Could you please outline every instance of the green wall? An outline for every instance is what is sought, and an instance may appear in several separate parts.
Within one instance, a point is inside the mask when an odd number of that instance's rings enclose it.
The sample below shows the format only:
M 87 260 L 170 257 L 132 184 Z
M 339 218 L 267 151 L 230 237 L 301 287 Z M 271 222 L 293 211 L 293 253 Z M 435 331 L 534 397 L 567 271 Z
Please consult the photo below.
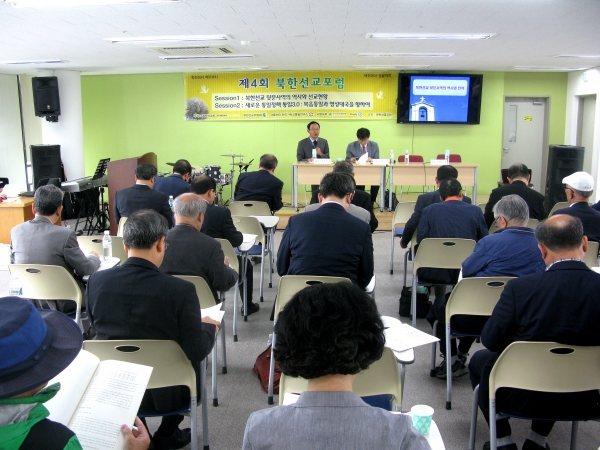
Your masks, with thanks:
M 182 74 L 138 74 L 128 75 L 84 76 L 82 81 L 83 118 L 86 173 L 92 174 L 99 159 L 109 157 L 113 160 L 137 156 L 150 151 L 157 153 L 159 171 L 170 171 L 166 163 L 185 157 L 195 166 L 220 165 L 222 173 L 229 170 L 231 159 L 219 155 L 233 152 L 245 155 L 244 161 L 256 160 L 251 168 L 256 170 L 259 157 L 264 153 L 275 153 L 280 163 L 276 175 L 285 182 L 284 193 L 290 193 L 291 165 L 295 160 L 297 142 L 307 136 L 306 120 L 258 121 L 188 122 L 184 120 L 184 83 Z M 331 158 L 344 157 L 347 144 L 355 139 L 356 129 L 362 126 L 370 129 L 372 139 L 379 144 L 382 157 L 387 157 L 393 148 L 396 156 L 403 154 L 406 149 L 429 160 L 448 149 L 453 153 L 460 153 L 464 162 L 480 163 L 479 178 L 479 193 L 487 194 L 497 185 L 501 163 L 503 104 L 504 96 L 550 96 L 550 110 L 549 143 L 564 143 L 567 83 L 567 74 L 504 73 L 490 72 L 484 74 L 481 125 L 399 125 L 395 121 L 359 120 L 321 120 L 321 136 L 329 140 Z

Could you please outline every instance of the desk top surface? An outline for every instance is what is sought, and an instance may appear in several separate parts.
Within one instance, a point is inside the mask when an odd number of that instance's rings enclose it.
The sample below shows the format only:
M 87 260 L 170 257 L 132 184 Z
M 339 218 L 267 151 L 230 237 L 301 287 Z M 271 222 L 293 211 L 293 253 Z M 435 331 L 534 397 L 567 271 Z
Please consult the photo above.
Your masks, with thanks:
M 33 197 L 17 197 L 13 198 L 9 198 L 0 203 L 0 207 L 9 207 L 7 208 L 14 207 L 23 207 L 30 206 L 33 202 L 34 201 Z

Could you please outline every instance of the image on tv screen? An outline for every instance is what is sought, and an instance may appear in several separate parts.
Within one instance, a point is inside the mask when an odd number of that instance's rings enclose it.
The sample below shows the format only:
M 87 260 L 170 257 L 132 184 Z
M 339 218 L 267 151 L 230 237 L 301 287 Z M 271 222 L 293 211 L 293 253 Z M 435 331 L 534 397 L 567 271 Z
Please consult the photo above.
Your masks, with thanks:
M 416 75 L 411 76 L 409 122 L 454 122 L 459 123 L 468 121 L 470 76 L 442 76 L 436 77 L 432 76 L 422 77 Z

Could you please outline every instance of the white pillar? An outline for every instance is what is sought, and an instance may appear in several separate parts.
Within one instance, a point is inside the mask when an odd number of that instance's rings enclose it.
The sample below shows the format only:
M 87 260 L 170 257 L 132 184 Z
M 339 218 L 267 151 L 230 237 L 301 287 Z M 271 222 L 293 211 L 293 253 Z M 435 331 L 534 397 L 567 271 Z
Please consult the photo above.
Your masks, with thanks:
M 42 126 L 42 136 L 44 145 L 61 145 L 61 156 L 67 179 L 71 180 L 84 177 L 85 173 L 83 147 L 83 133 L 81 87 L 80 73 L 75 71 L 55 70 L 52 74 L 58 78 L 61 114 L 58 118 L 58 122 L 49 122 L 43 119 Z

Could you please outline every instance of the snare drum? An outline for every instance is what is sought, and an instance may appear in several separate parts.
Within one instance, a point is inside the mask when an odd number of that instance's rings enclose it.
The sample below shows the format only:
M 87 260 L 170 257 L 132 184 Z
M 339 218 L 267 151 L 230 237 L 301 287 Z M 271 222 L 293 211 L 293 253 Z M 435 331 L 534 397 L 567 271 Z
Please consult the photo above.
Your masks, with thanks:
M 220 172 L 221 166 L 213 165 L 208 165 L 204 167 L 204 173 L 208 176 L 213 179 L 218 183 L 219 182 Z
M 231 182 L 231 175 L 226 173 L 222 174 L 220 174 L 219 178 L 218 183 L 222 185 L 229 185 Z

